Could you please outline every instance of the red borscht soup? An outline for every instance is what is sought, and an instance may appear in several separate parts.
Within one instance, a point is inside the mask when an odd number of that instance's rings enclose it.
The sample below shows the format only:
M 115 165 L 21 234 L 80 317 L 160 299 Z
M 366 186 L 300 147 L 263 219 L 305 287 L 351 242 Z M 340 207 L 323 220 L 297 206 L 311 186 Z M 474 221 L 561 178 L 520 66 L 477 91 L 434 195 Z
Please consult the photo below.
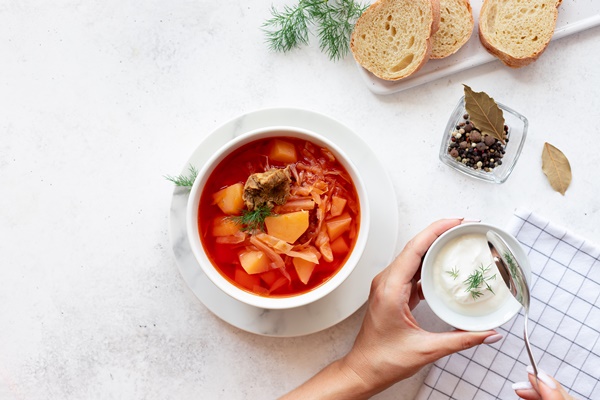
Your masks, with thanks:
M 320 286 L 338 272 L 351 253 L 356 241 L 360 224 L 360 205 L 356 189 L 349 174 L 330 150 L 303 139 L 291 137 L 277 137 L 257 140 L 244 145 L 234 151 L 218 164 L 209 177 L 200 197 L 198 223 L 202 243 L 208 257 L 219 272 L 237 287 L 260 296 L 279 297 L 298 295 Z

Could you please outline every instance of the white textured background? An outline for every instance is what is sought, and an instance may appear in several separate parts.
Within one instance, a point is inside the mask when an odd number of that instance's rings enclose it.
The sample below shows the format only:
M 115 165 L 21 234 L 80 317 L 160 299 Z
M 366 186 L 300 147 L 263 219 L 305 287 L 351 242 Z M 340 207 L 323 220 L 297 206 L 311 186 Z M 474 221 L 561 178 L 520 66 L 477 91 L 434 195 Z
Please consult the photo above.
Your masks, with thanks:
M 309 336 L 287 339 L 261 337 L 241 331 L 214 317 L 184 284 L 169 248 L 168 215 L 172 188 L 162 175 L 179 173 L 191 152 L 211 130 L 241 113 L 272 106 L 301 107 L 325 113 L 348 125 L 368 142 L 390 173 L 397 191 L 400 226 L 398 248 L 431 221 L 444 216 L 466 216 L 503 226 L 517 206 L 524 206 L 599 244 L 600 182 L 598 171 L 600 106 L 600 28 L 555 41 L 536 64 L 514 71 L 495 62 L 391 96 L 374 96 L 363 83 L 350 56 L 338 63 L 330 62 L 314 45 L 286 55 L 269 53 L 259 26 L 269 15 L 270 1 L 155 1 L 3 0 L 0 7 L 0 399 L 272 399 L 295 386 L 348 349 L 360 324 L 362 310 L 337 326 Z M 531 130 L 518 166 L 506 184 L 496 186 L 471 180 L 445 168 L 436 157 L 446 118 L 461 95 L 463 82 L 528 116 Z M 570 158 L 575 178 L 565 197 L 551 190 L 541 171 L 541 149 L 545 140 L 557 146 Z M 424 377 L 423 373 L 380 394 L 377 399 L 411 399 Z M 424 306 L 417 313 L 425 326 L 443 328 Z

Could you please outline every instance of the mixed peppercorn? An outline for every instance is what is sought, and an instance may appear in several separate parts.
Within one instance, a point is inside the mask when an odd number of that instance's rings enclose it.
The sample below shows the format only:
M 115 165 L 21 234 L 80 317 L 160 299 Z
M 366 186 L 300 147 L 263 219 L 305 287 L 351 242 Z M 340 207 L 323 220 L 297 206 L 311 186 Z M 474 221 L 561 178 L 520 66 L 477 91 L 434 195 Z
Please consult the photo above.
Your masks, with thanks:
M 469 114 L 463 114 L 463 120 L 456 125 L 455 129 L 452 133 L 448 149 L 449 155 L 457 161 L 471 168 L 488 172 L 502 164 L 502 159 L 505 153 L 505 146 L 509 139 L 509 127 L 504 124 L 504 138 L 505 144 L 490 135 L 484 134 L 469 120 Z

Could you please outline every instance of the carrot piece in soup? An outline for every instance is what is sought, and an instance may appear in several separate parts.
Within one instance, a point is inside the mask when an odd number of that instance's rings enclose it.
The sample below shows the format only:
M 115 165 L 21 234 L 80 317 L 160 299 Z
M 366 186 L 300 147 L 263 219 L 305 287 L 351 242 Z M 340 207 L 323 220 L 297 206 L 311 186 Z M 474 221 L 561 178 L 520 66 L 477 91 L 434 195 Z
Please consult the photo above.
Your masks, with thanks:
M 331 216 L 335 217 L 341 215 L 343 211 L 347 201 L 345 198 L 340 197 L 336 196 L 332 196 L 331 203 L 331 211 L 330 209 Z
M 262 273 L 267 271 L 270 269 L 269 262 L 269 258 L 261 251 L 244 251 L 239 254 L 239 260 L 241 265 L 246 272 L 251 275 Z
M 236 283 L 245 288 L 252 291 L 255 286 L 260 286 L 260 279 L 258 275 L 250 275 L 245 272 L 242 268 L 236 268 L 234 275 L 234 279 Z
M 268 234 L 291 244 L 295 242 L 307 229 L 309 225 L 309 215 L 308 211 L 299 211 L 291 213 L 282 214 L 265 218 L 265 224 Z
M 345 254 L 349 251 L 349 247 L 344 238 L 345 237 L 338 237 L 337 239 L 330 243 L 331 250 L 332 250 L 334 254 Z
M 315 267 L 315 264 L 300 258 L 293 258 L 293 263 L 295 267 L 298 276 L 302 282 L 302 283 L 307 284 L 310 278 Z
M 228 218 L 223 216 L 219 216 L 214 219 L 212 229 L 212 235 L 216 237 L 232 236 L 240 231 L 240 226 L 235 222 Z
M 352 217 L 348 213 L 344 213 L 344 214 L 326 221 L 326 225 L 330 240 L 332 241 L 336 239 L 340 236 L 345 232 L 349 230 L 352 222 Z
M 287 163 L 293 163 L 297 162 L 297 157 L 296 150 L 294 144 L 289 142 L 278 139 L 274 139 L 269 156 L 270 159 L 275 161 Z
M 241 213 L 244 207 L 244 202 L 242 197 L 244 185 L 241 183 L 237 183 L 220 190 L 213 194 L 213 204 L 217 204 L 217 205 L 225 214 L 232 215 L 236 215 Z

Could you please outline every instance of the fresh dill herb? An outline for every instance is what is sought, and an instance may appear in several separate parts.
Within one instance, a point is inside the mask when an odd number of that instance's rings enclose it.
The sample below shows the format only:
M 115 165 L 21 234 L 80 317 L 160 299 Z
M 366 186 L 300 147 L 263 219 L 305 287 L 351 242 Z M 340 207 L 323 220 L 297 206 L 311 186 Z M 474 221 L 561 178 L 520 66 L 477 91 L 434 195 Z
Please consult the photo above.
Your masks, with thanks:
M 309 12 L 310 8 L 316 7 L 318 1 L 304 0 L 300 0 L 296 7 L 284 6 L 283 11 L 279 11 L 272 5 L 271 10 L 272 18 L 266 21 L 263 25 L 263 29 L 266 35 L 270 50 L 285 52 L 309 43 L 309 26 L 311 17 Z
M 506 252 L 504 253 L 504 257 L 510 268 L 512 276 L 518 276 L 516 263 L 515 262 L 512 257 L 510 253 Z
M 455 281 L 458 278 L 459 272 L 458 268 L 456 266 L 451 270 L 445 272 L 448 273 Z
M 527 282 L 523 282 L 523 277 L 522 273 L 518 271 L 518 267 L 515 261 L 509 252 L 504 252 L 504 258 L 510 270 L 510 274 L 516 286 L 519 287 L 527 286 Z M 517 290 L 517 300 L 521 303 L 523 299 L 523 294 L 521 290 Z
M 487 281 L 491 280 L 496 279 L 496 274 L 486 277 L 485 275 L 489 270 L 491 266 L 484 267 L 483 264 L 473 272 L 472 272 L 464 282 L 468 287 L 464 290 L 470 293 L 473 299 L 475 300 L 484 294 L 480 291 L 484 285 L 490 292 L 495 293 Z
M 339 1 L 328 1 L 322 5 L 325 12 L 319 17 L 320 25 L 318 29 L 319 45 L 320 49 L 327 54 L 330 59 L 334 60 L 338 60 L 344 57 L 349 51 L 350 38 L 353 30 L 355 21 L 363 12 L 367 7 L 364 5 L 358 4 L 353 0 L 341 0 Z
M 337 61 L 347 55 L 349 51 L 350 38 L 356 21 L 369 5 L 358 3 L 354 0 L 299 0 L 296 6 L 284 6 L 283 11 L 278 11 L 273 5 L 271 9 L 272 17 L 263 24 L 263 29 L 266 35 L 267 41 L 271 50 L 285 52 L 309 43 L 309 35 L 311 31 L 311 27 L 315 27 L 320 49 L 332 60 Z
M 271 209 L 267 206 L 259 206 L 251 210 L 244 210 L 242 214 L 238 216 L 227 217 L 237 224 L 242 226 L 242 231 L 254 232 L 255 231 L 264 231 L 264 222 L 266 217 L 272 215 Z
M 191 164 L 188 169 L 188 175 L 182 174 L 176 176 L 166 175 L 165 178 L 173 183 L 177 186 L 182 187 L 189 187 L 193 186 L 193 184 L 198 174 L 198 170 Z

